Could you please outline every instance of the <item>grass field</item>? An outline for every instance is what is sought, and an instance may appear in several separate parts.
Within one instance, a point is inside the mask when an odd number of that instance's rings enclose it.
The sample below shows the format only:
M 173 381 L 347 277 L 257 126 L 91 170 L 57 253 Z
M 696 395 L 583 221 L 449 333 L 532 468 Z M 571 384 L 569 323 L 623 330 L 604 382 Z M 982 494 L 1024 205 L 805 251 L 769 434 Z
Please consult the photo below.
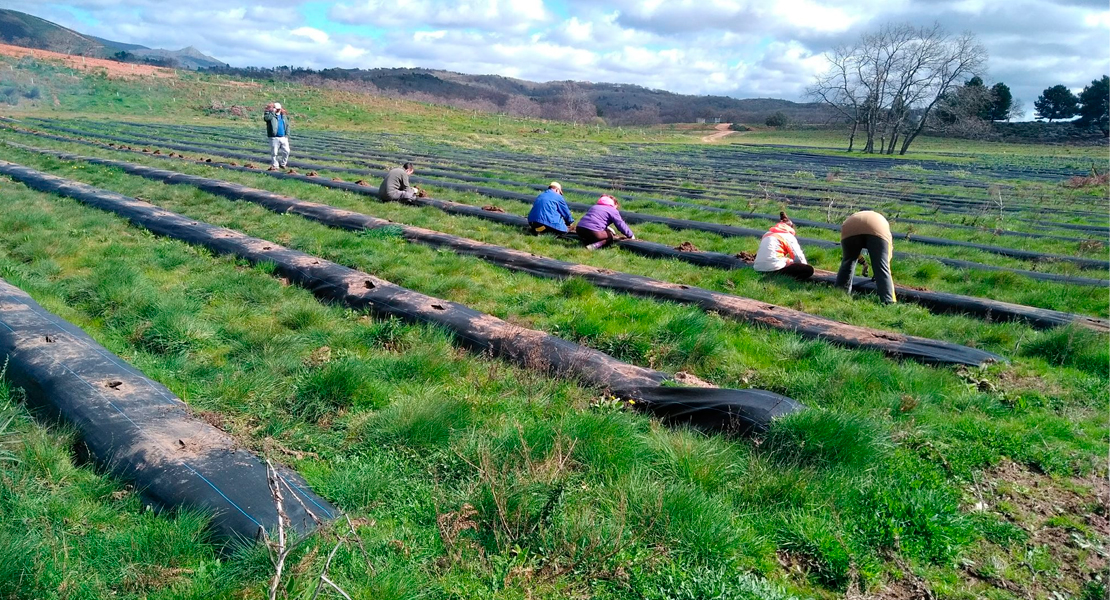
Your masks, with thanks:
M 737 322 L 691 307 L 599 290 L 581 279 L 551 280 L 508 271 L 476 259 L 407 243 L 392 231 L 347 232 L 198 191 L 0 145 L 0 158 L 135 197 L 188 216 L 268 239 L 609 353 L 633 364 L 692 374 L 722 386 L 774 390 L 812 407 L 755 438 L 733 438 L 665 427 L 586 386 L 464 351 L 446 332 L 327 306 L 267 270 L 162 238 L 71 200 L 0 180 L 0 275 L 171 390 L 245 446 L 298 469 L 316 490 L 350 515 L 356 535 L 341 520 L 303 541 L 292 556 L 281 590 L 292 598 L 312 598 L 330 549 L 342 540 L 328 572 L 353 598 L 784 598 L 788 597 L 1101 598 L 1107 596 L 1109 339 L 1079 327 L 1049 330 L 934 313 L 908 303 L 891 306 L 820 287 L 642 257 L 617 249 L 597 253 L 481 220 L 395 204 L 304 183 L 4 131 L 0 140 L 102 156 L 212 177 L 552 257 L 732 293 L 852 323 L 955 342 L 999 353 L 1011 362 L 978 369 L 929 367 Z M 248 88 L 190 74 L 168 81 L 110 80 L 26 60 L 0 71 L 0 85 L 39 86 L 39 97 L 6 110 L 11 117 L 64 118 L 92 137 L 142 131 L 118 121 L 143 121 L 189 137 L 265 152 L 243 135 L 257 122 L 233 116 L 226 106 L 260 106 L 276 95 L 298 118 L 293 141 L 338 147 L 324 132 L 338 132 L 391 159 L 424 152 L 467 172 L 532 183 L 548 180 L 500 156 L 505 152 L 569 167 L 587 162 L 600 157 L 636 176 L 667 179 L 708 164 L 724 173 L 710 182 L 734 195 L 727 207 L 776 212 L 785 197 L 805 198 L 807 187 L 856 187 L 973 201 L 1004 187 L 1015 213 L 978 231 L 944 228 L 962 217 L 891 201 L 883 207 L 937 221 L 918 233 L 1070 255 L 1106 256 L 1105 235 L 1079 234 L 1103 245 L 993 236 L 988 227 L 1038 233 L 1037 224 L 1020 221 L 1019 207 L 1091 211 L 1104 217 L 1071 216 L 1060 223 L 1106 226 L 1106 185 L 1071 190 L 1057 180 L 991 176 L 989 169 L 1083 170 L 1106 150 L 998 146 L 922 140 L 915 156 L 952 165 L 936 172 L 909 160 L 893 166 L 842 167 L 837 179 L 799 166 L 811 150 L 752 148 L 753 174 L 711 162 L 695 129 L 620 130 L 518 120 L 342 92 L 271 84 Z M 263 598 L 273 570 L 261 546 L 224 552 L 205 534 L 203 514 L 146 512 L 137 492 L 71 456 L 72 431 L 30 419 L 16 389 L 0 387 L 0 598 Z M 951 269 L 927 258 L 932 255 L 1028 269 L 1031 263 L 988 253 L 908 242 L 897 246 L 927 256 L 894 263 L 898 282 L 1106 318 L 1107 288 L 1034 281 L 1017 274 Z M 759 241 L 651 226 L 637 227 L 638 237 L 673 245 L 690 240 L 703 250 L 754 252 Z M 753 132 L 727 137 L 719 146 L 777 143 L 835 147 L 836 138 L 813 132 Z M 629 200 L 626 210 L 760 228 L 756 220 Z M 435 197 L 525 214 L 526 205 L 430 185 Z M 1036 269 L 1105 278 L 1106 273 L 1046 262 Z M 814 249 L 813 263 L 835 268 L 838 252 Z M 824 220 L 832 210 L 810 205 L 791 214 Z M 836 241 L 834 232 L 815 230 L 804 234 Z M 362 167 L 365 161 L 337 160 L 334 167 Z M 185 132 L 193 124 L 223 128 Z M 357 177 L 338 170 L 320 176 Z

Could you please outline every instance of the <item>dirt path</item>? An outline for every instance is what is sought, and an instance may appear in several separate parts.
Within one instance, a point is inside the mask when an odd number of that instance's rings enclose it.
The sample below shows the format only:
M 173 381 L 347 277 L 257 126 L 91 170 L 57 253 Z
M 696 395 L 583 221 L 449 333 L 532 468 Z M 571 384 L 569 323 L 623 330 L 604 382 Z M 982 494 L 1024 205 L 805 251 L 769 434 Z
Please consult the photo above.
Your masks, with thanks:
M 701 138 L 702 142 L 710 143 L 736 132 L 729 129 L 732 123 L 720 123 L 715 126 L 715 132 Z

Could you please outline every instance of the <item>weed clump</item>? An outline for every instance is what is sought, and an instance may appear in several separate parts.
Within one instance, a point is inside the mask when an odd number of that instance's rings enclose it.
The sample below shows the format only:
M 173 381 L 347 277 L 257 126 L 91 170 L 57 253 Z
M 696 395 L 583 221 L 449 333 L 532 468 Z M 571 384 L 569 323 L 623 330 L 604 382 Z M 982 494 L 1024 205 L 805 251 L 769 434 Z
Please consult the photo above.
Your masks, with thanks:
M 1036 338 L 1024 344 L 1021 350 L 1021 355 L 1041 357 L 1053 365 L 1072 367 L 1103 378 L 1107 378 L 1110 365 L 1110 353 L 1106 339 L 1092 331 L 1074 326 L 1068 326 L 1042 333 Z
M 316 368 L 308 368 L 296 379 L 294 396 L 291 401 L 290 411 L 308 421 L 315 422 L 353 405 L 366 405 L 375 406 L 384 404 L 387 399 L 379 389 L 363 362 L 353 358 L 348 357 L 328 362 Z
M 878 462 L 888 451 L 889 443 L 882 429 L 872 421 L 849 414 L 812 409 L 776 420 L 767 434 L 762 447 L 777 461 L 785 465 L 820 468 L 839 467 L 854 469 L 865 468 Z
M 456 431 L 465 430 L 473 424 L 474 415 L 470 406 L 464 400 L 443 397 L 442 390 L 432 388 L 422 394 L 401 396 L 390 403 L 388 407 L 376 414 L 367 432 L 370 437 L 376 440 L 395 443 L 418 449 L 431 449 L 445 447 Z
M 400 240 L 403 236 L 403 229 L 399 226 L 391 225 L 364 230 L 360 235 L 365 238 L 377 240 Z

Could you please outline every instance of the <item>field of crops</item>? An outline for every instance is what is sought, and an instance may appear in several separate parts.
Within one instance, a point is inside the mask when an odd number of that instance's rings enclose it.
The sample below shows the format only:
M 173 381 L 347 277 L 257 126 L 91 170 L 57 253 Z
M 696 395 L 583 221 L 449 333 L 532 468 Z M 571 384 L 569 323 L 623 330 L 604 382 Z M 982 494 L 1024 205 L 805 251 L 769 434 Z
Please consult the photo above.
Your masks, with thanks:
M 1105 178 L 1090 177 L 1090 156 L 937 153 L 925 158 L 861 158 L 823 149 L 731 144 L 583 143 L 564 138 L 543 152 L 450 137 L 296 127 L 289 170 L 268 172 L 267 141 L 259 127 L 21 115 L 0 122 L 0 276 L 13 287 L 0 312 L 14 340 L 28 324 L 10 316 L 26 291 L 48 328 L 64 319 L 88 333 L 90 353 L 116 356 L 138 369 L 104 385 L 181 398 L 194 422 L 252 457 L 250 476 L 201 478 L 163 511 L 143 511 L 157 487 L 88 437 L 89 422 L 71 418 L 65 427 L 29 419 L 27 407 L 51 395 L 27 386 L 35 370 L 57 377 L 50 364 L 12 358 L 0 408 L 0 597 L 264 598 L 276 571 L 264 543 L 225 544 L 229 534 L 279 522 L 266 481 L 280 489 L 308 535 L 291 544 L 276 591 L 289 597 L 417 598 L 788 598 L 793 597 L 1102 598 L 1108 589 L 1107 432 L 1110 229 Z M 576 217 L 602 193 L 614 193 L 638 238 L 595 253 L 560 238 L 524 234 L 529 201 L 553 179 L 562 182 Z M 851 296 L 829 284 L 840 259 L 838 224 L 863 207 L 886 213 L 895 231 L 894 277 L 901 302 L 885 307 L 862 278 Z M 780 209 L 789 211 L 817 277 L 804 283 L 759 274 L 745 260 Z M 415 182 L 431 194 L 412 205 L 379 202 L 376 192 L 384 171 L 407 160 L 417 163 Z M 204 514 L 225 500 L 247 519 Z M 267 479 L 266 459 L 292 470 Z M 40 352 L 42 334 L 20 343 Z

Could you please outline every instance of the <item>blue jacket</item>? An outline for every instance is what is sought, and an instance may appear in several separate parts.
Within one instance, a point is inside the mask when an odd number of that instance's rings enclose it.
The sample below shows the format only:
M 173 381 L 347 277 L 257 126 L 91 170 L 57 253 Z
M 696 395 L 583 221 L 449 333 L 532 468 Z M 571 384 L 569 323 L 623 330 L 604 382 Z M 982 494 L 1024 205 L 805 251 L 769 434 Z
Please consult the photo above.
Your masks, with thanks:
M 569 207 L 562 195 L 549 189 L 538 195 L 534 202 L 528 216 L 528 222 L 541 224 L 561 232 L 568 232 L 567 226 L 574 222 Z

